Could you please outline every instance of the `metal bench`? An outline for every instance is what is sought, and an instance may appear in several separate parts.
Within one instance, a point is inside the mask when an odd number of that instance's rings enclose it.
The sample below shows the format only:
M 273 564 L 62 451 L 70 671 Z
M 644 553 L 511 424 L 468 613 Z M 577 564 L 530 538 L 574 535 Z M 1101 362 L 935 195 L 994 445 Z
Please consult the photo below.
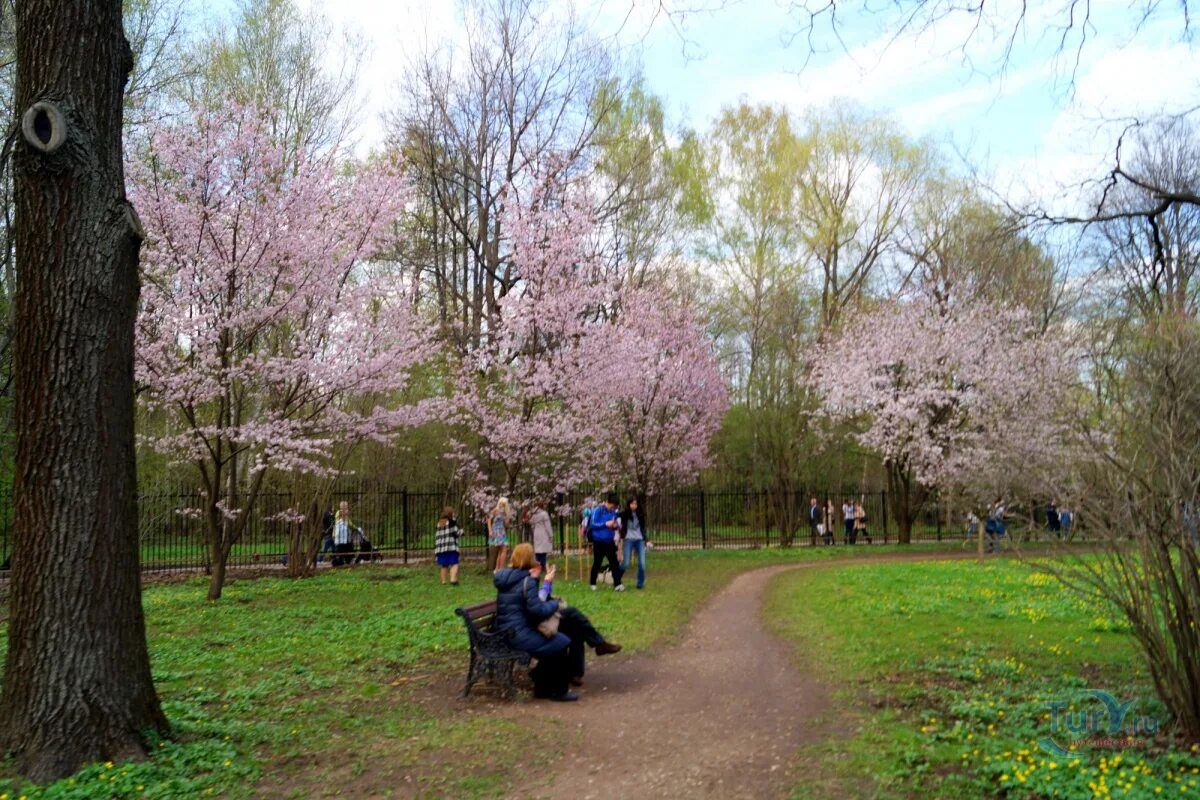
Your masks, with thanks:
M 531 658 L 529 654 L 511 647 L 509 632 L 492 630 L 495 619 L 497 603 L 496 599 L 472 605 L 456 608 L 455 613 L 463 618 L 468 634 L 470 646 L 470 660 L 466 683 L 461 696 L 467 697 L 473 685 L 486 675 L 500 685 L 503 696 L 510 697 L 515 693 L 514 670 L 515 665 L 529 666 Z

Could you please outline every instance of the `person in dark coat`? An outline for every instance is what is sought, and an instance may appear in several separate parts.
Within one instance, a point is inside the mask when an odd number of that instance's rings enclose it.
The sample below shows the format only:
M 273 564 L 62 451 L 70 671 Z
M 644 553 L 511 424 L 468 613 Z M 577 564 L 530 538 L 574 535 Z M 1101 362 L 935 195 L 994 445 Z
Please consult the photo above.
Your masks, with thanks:
M 511 643 L 513 647 L 529 654 L 537 659 L 537 664 L 531 672 L 536 696 L 561 701 L 575 701 L 579 696 L 569 691 L 571 665 L 568 650 L 571 643 L 570 637 L 560 632 L 551 637 L 545 637 L 535 626 L 559 610 L 559 601 L 554 599 L 540 600 L 538 580 L 530 574 L 530 568 L 536 563 L 532 546 L 522 542 L 513 551 L 509 566 L 496 570 L 493 583 L 498 591 L 495 629 L 511 631 Z
M 816 497 L 811 497 L 808 513 L 808 522 L 810 530 L 810 544 L 815 545 L 818 534 L 821 530 L 822 516 L 822 510 L 819 505 Z

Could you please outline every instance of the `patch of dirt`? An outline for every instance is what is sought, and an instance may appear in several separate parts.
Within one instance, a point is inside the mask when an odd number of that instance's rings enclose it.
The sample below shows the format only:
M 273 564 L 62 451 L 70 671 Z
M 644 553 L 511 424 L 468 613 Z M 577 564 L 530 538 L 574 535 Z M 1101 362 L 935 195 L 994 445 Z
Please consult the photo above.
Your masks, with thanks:
M 676 645 L 654 657 L 644 655 L 593 659 L 578 704 L 537 703 L 538 716 L 559 720 L 568 737 L 560 759 L 537 770 L 549 783 L 522 792 L 537 798 L 680 797 L 760 798 L 785 796 L 794 781 L 791 769 L 797 749 L 833 731 L 823 719 L 830 704 L 829 689 L 795 670 L 790 647 L 767 633 L 759 619 L 763 589 L 770 576 L 795 566 L 780 566 L 742 574 L 704 606 Z M 502 709 L 502 713 L 526 713 Z
M 707 602 L 673 644 L 631 656 L 589 657 L 588 674 L 577 704 L 531 700 L 524 670 L 519 671 L 517 700 L 507 700 L 488 680 L 475 685 L 469 698 L 459 699 L 466 667 L 465 655 L 440 654 L 421 666 L 421 673 L 398 674 L 385 697 L 348 703 L 347 719 L 378 714 L 378 703 L 414 703 L 436 718 L 501 718 L 518 723 L 524 732 L 504 770 L 514 785 L 513 796 L 541 800 L 560 798 L 785 798 L 800 779 L 820 770 L 806 756 L 805 746 L 850 734 L 851 716 L 833 705 L 831 688 L 797 668 L 793 647 L 768 633 L 761 622 L 763 592 L 770 579 L 781 571 L 931 559 L 929 553 L 885 558 L 845 559 L 768 567 L 742 574 Z M 266 777 L 255 786 L 256 796 L 279 798 L 328 796 L 413 798 L 447 796 L 453 780 L 495 774 L 497 765 L 480 763 L 483 751 L 472 748 L 468 757 L 458 748 L 405 748 L 396 740 L 381 740 L 360 751 L 330 741 L 310 756 L 277 759 L 265 767 Z
M 927 553 L 883 559 L 850 559 L 768 567 L 739 575 L 699 611 L 677 644 L 658 654 L 589 659 L 589 672 L 578 703 L 559 704 L 546 701 L 537 703 L 538 716 L 560 721 L 565 731 L 574 731 L 557 762 L 535 768 L 548 779 L 544 786 L 524 787 L 521 795 L 547 800 L 558 798 L 785 798 L 801 777 L 795 769 L 802 748 L 828 738 L 848 735 L 848 717 L 832 706 L 832 688 L 797 668 L 791 646 L 768 633 L 761 621 L 762 594 L 771 577 L 795 569 L 877 564 L 886 561 L 930 560 Z

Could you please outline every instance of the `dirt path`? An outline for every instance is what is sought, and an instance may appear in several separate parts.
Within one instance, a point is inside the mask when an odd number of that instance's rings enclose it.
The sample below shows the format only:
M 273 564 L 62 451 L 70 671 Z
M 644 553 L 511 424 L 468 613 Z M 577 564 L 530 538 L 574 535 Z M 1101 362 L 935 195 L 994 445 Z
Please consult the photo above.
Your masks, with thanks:
M 531 788 L 534 798 L 686 797 L 761 798 L 784 796 L 791 783 L 790 768 L 796 748 L 825 734 L 820 721 L 829 706 L 829 691 L 796 671 L 788 646 L 767 633 L 760 620 L 763 589 L 772 575 L 796 566 L 779 566 L 744 573 L 709 601 L 687 628 L 680 642 L 658 656 L 589 658 L 589 673 L 578 704 L 538 704 L 539 712 L 560 719 L 567 731 L 581 726 L 577 752 L 566 753 L 543 773 L 554 778 L 548 786 Z
M 782 571 L 899 561 L 971 558 L 969 553 L 840 560 L 775 566 L 743 573 L 707 602 L 685 630 L 679 643 L 655 656 L 593 658 L 589 652 L 587 680 L 577 704 L 537 703 L 538 714 L 560 721 L 565 731 L 579 731 L 560 758 L 539 772 L 550 780 L 547 785 L 521 785 L 521 796 L 550 800 L 558 798 L 784 798 L 800 778 L 792 772 L 799 748 L 839 733 L 839 716 L 831 706 L 831 688 L 798 670 L 789 645 L 769 634 L 762 625 L 763 593 L 771 578 Z

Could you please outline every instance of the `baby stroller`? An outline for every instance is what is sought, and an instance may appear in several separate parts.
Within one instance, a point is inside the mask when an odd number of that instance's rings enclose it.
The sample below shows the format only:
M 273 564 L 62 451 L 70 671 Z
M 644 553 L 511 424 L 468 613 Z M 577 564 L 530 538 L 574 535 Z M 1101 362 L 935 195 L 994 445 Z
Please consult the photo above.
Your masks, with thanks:
M 354 563 L 358 564 L 364 561 L 373 561 L 377 562 L 382 560 L 382 553 L 366 538 L 364 533 L 361 528 L 357 528 L 354 532 L 352 539 L 357 551 Z

